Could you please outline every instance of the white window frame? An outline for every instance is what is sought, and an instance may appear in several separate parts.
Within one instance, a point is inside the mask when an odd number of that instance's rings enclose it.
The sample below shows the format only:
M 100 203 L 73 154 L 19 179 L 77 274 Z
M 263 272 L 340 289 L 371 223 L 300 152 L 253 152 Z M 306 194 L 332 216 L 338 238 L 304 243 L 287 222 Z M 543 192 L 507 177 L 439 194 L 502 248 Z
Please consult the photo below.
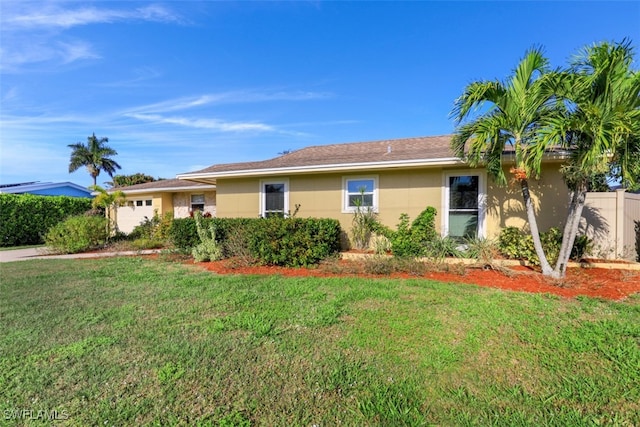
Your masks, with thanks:
M 260 180 L 259 196 L 260 208 L 259 214 L 262 218 L 266 216 L 266 194 L 264 190 L 266 185 L 280 184 L 284 184 L 284 212 L 283 212 L 285 216 L 289 214 L 289 178 L 284 178 L 282 179 Z
M 478 223 L 477 238 L 486 238 L 486 228 L 487 192 L 486 184 L 487 180 L 485 171 L 475 170 L 470 170 L 464 170 L 448 171 L 443 174 L 442 197 L 442 207 L 441 212 L 443 213 L 441 222 L 442 226 L 442 236 L 449 236 L 449 214 L 450 192 L 450 178 L 464 176 L 478 176 Z
M 349 206 L 349 200 L 348 183 L 349 181 L 364 180 L 373 180 L 373 202 L 372 210 L 377 213 L 379 209 L 379 202 L 378 193 L 379 195 L 378 175 L 363 175 L 361 176 L 343 176 L 342 181 L 342 213 L 354 213 L 357 208 Z

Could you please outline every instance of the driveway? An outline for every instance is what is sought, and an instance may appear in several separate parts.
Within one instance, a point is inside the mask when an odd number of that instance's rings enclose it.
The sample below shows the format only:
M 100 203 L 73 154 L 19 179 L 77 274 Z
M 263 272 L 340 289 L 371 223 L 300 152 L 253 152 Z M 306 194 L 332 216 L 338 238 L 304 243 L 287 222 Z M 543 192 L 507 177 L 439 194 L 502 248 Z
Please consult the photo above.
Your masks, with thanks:
M 111 252 L 86 253 L 57 255 L 47 255 L 45 248 L 42 247 L 38 248 L 32 248 L 0 251 L 0 262 L 6 262 L 21 261 L 33 259 L 64 259 L 87 258 L 140 255 L 156 253 L 160 252 L 160 250 L 149 250 L 133 251 Z

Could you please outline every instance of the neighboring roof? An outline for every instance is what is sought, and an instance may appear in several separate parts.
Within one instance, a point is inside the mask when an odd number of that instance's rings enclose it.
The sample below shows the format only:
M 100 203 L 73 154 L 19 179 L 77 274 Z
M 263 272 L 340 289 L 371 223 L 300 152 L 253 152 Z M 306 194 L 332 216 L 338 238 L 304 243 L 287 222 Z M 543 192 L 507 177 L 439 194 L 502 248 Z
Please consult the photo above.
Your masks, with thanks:
M 375 167 L 379 168 L 455 164 L 462 164 L 462 160 L 454 155 L 450 148 L 451 135 L 420 137 L 366 142 L 312 146 L 264 161 L 224 164 L 215 165 L 198 171 L 179 174 L 178 179 L 209 179 L 218 177 L 266 175 L 281 172 L 311 172 L 349 170 L 354 170 Z
M 75 190 L 74 192 L 85 193 L 87 197 L 90 197 L 91 193 L 87 188 L 70 182 L 61 182 L 57 183 L 51 182 L 29 182 L 25 183 L 5 184 L 0 185 L 0 193 L 7 193 L 16 194 L 31 193 L 46 192 L 49 194 L 55 193 L 57 191 L 46 191 L 49 190 L 63 189 L 65 188 Z
M 215 185 L 205 184 L 177 179 L 164 179 L 166 180 L 161 180 L 128 186 L 118 187 L 108 189 L 107 192 L 112 192 L 118 190 L 122 191 L 126 194 L 147 193 L 156 191 L 176 192 L 194 190 L 212 190 L 216 188 Z

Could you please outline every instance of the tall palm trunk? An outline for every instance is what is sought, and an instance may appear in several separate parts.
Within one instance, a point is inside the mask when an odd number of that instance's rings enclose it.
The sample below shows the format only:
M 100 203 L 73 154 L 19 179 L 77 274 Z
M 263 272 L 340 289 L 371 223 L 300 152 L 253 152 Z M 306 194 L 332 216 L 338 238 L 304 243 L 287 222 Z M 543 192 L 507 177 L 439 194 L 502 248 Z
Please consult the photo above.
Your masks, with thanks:
M 555 271 L 561 279 L 566 275 L 567 266 L 573 246 L 579 227 L 579 225 L 586 199 L 587 187 L 585 183 L 581 183 L 572 191 L 567 220 L 564 228 L 562 244 L 560 250 L 557 262 L 556 261 Z
M 537 255 L 539 259 L 543 275 L 557 278 L 558 276 L 556 271 L 552 268 L 547 259 L 542 246 L 534 208 L 529 188 L 528 179 L 521 179 L 520 181 L 525 208 L 534 246 Z

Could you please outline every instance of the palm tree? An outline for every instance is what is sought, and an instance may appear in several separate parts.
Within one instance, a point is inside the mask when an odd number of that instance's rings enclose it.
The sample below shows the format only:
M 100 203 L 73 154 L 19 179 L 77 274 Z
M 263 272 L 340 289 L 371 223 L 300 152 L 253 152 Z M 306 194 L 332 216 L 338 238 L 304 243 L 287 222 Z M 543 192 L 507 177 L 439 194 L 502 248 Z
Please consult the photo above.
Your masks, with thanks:
M 562 170 L 571 193 L 568 216 L 563 235 L 563 241 L 555 269 L 561 277 L 565 275 L 566 267 L 579 226 L 587 192 L 595 178 L 607 174 L 619 179 L 625 187 L 636 187 L 640 180 L 640 73 L 632 70 L 633 50 L 628 39 L 616 44 L 602 43 L 585 48 L 573 60 L 570 69 L 556 75 L 555 92 L 567 103 L 565 114 L 553 118 L 542 131 L 543 138 L 537 148 L 537 156 L 550 145 L 562 141 L 571 152 L 569 162 Z
M 106 145 L 109 139 L 105 137 L 98 139 L 93 132 L 92 136 L 88 137 L 86 145 L 80 142 L 68 145 L 72 150 L 69 167 L 69 173 L 74 172 L 84 165 L 93 179 L 93 185 L 97 186 L 97 177 L 103 169 L 112 178 L 117 169 L 122 169 L 119 164 L 109 157 L 117 155 L 115 150 Z
M 120 190 L 117 190 L 109 192 L 97 185 L 94 185 L 88 188 L 97 193 L 98 193 L 91 203 L 94 208 L 100 208 L 104 209 L 107 221 L 106 228 L 107 239 L 118 232 L 117 219 L 117 208 L 124 205 L 126 202 L 126 194 Z
M 506 150 L 513 150 L 515 157 L 515 165 L 511 170 L 515 179 L 520 185 L 530 230 L 536 252 L 539 257 L 543 275 L 555 275 L 544 253 L 529 187 L 529 179 L 539 177 L 541 167 L 541 157 L 532 156 L 530 152 L 538 137 L 538 130 L 543 120 L 557 113 L 556 99 L 548 83 L 549 65 L 540 48 L 533 48 L 527 52 L 508 81 L 477 81 L 468 85 L 461 96 L 456 100 L 452 113 L 457 125 L 452 142 L 452 149 L 457 155 L 466 159 L 471 166 L 485 165 L 489 174 L 501 185 L 505 185 L 507 181 L 503 167 L 503 155 Z M 484 111 L 470 120 L 470 113 L 481 107 Z

